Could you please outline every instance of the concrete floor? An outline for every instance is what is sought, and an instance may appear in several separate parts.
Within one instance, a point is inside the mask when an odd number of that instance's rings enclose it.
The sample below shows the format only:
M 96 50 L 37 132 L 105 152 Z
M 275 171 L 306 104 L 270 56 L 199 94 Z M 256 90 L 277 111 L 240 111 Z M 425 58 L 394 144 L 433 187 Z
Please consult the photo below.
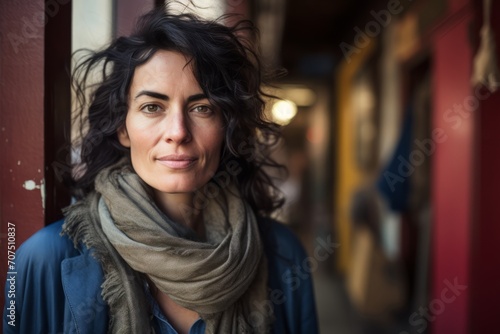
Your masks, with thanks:
M 353 308 L 349 300 L 342 280 L 338 275 L 326 273 L 320 270 L 317 272 L 313 273 L 313 279 L 320 331 L 321 334 L 424 334 L 428 332 L 420 328 L 410 326 L 407 315 L 401 317 L 387 327 L 382 327 L 371 324 L 362 319 L 359 315 Z
M 326 273 L 319 272 L 314 274 L 314 285 L 320 331 L 321 334 L 361 334 L 361 326 L 350 304 L 341 279 L 337 276 Z
M 334 258 L 329 258 L 328 260 L 319 263 L 319 267 L 313 273 L 313 280 L 317 309 L 320 334 L 424 334 L 427 332 L 419 332 L 409 326 L 407 315 L 394 320 L 396 321 L 388 327 L 382 327 L 373 323 L 370 323 L 359 315 L 350 303 L 342 276 L 334 271 Z M 326 240 L 329 232 L 325 230 L 315 231 L 305 228 L 300 229 L 296 227 L 293 229 L 297 236 L 301 241 L 306 251 L 310 256 L 314 256 L 314 247 L 316 247 L 318 239 Z

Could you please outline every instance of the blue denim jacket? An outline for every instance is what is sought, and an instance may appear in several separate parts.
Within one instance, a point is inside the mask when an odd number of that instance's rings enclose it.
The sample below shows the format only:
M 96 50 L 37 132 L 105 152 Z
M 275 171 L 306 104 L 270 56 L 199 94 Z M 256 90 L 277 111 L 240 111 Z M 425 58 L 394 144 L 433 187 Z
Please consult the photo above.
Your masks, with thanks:
M 103 281 L 103 272 L 99 263 L 92 255 L 92 250 L 83 246 L 75 248 L 72 241 L 65 236 L 60 236 L 62 220 L 44 228 L 36 233 L 21 246 L 16 253 L 16 274 L 7 277 L 3 327 L 3 333 L 107 333 L 109 318 L 109 309 L 101 296 L 101 285 Z M 267 312 L 272 306 L 275 317 L 272 333 L 304 333 L 313 334 L 318 332 L 316 311 L 311 278 L 306 261 L 306 255 L 300 243 L 287 227 L 271 220 L 263 220 L 260 225 L 269 267 L 268 292 L 268 301 L 260 306 L 262 313 Z M 155 312 L 155 328 L 161 333 L 175 333 L 161 313 Z M 201 320 L 196 322 L 191 329 L 191 333 L 203 333 L 205 323 Z M 9 295 L 10 282 L 15 282 L 15 296 Z M 12 299 L 16 304 L 11 307 Z

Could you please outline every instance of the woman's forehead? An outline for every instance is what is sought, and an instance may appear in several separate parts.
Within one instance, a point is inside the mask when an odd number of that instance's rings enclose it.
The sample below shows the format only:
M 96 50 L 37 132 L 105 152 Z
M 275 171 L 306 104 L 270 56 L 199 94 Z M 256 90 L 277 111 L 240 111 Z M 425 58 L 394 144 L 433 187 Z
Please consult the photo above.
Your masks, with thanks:
M 186 88 L 197 90 L 201 90 L 199 85 L 193 73 L 192 67 L 187 57 L 181 53 L 173 51 L 159 50 L 147 61 L 143 64 L 139 65 L 135 70 L 130 89 L 132 94 L 134 91 L 149 88 L 161 89 Z

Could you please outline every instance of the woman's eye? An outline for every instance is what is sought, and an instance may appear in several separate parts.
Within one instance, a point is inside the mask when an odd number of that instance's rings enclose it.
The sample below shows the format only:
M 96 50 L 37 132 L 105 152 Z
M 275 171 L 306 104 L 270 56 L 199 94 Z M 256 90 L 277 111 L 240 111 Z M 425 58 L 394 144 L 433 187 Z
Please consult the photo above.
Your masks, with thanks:
M 155 113 L 159 111 L 160 111 L 160 107 L 158 105 L 154 104 L 147 104 L 149 105 L 145 105 L 141 110 L 147 113 Z
M 209 107 L 204 105 L 199 105 L 201 106 L 197 106 L 193 108 L 192 107 L 192 111 L 197 112 L 195 113 L 207 114 L 211 112 L 213 110 Z

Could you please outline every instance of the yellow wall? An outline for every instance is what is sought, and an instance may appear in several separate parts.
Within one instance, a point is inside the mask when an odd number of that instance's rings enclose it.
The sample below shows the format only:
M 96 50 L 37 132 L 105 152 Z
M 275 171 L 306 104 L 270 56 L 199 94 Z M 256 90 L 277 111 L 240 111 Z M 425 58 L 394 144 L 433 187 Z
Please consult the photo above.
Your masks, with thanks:
M 344 59 L 343 63 L 340 65 L 336 80 L 338 106 L 337 107 L 337 120 L 338 124 L 335 144 L 337 149 L 336 161 L 337 167 L 335 181 L 335 224 L 334 228 L 337 232 L 340 245 L 337 255 L 337 260 L 338 270 L 342 273 L 346 273 L 349 267 L 351 252 L 351 228 L 352 224 L 350 214 L 350 206 L 352 195 L 356 189 L 360 186 L 367 177 L 360 169 L 356 163 L 354 117 L 351 98 L 353 78 L 357 72 L 363 65 L 373 52 L 375 48 L 375 42 L 372 40 L 366 47 L 358 49 L 360 53 L 353 53 L 350 58 L 350 64 Z

